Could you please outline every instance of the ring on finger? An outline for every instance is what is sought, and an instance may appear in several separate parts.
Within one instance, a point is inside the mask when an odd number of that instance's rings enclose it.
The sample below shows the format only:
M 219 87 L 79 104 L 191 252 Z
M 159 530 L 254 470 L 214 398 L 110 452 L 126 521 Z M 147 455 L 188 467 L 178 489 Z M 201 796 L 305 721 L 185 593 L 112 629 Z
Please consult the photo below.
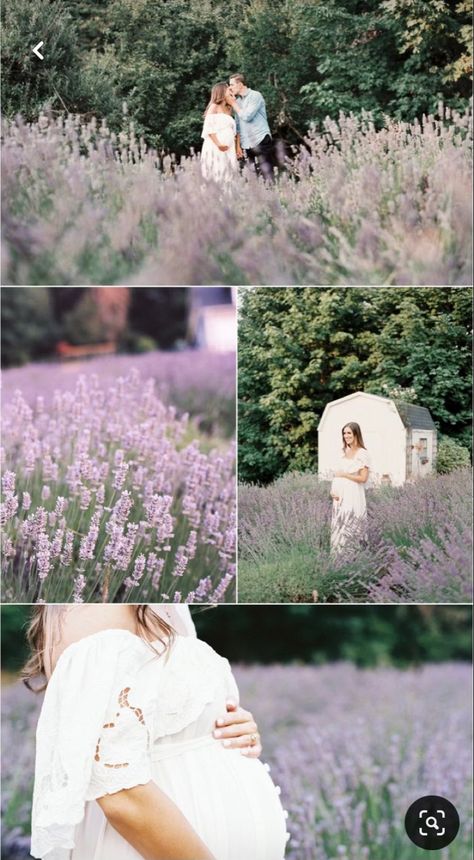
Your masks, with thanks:
M 250 737 L 250 746 L 253 747 L 257 744 L 257 739 L 258 739 L 256 734 L 251 734 Z

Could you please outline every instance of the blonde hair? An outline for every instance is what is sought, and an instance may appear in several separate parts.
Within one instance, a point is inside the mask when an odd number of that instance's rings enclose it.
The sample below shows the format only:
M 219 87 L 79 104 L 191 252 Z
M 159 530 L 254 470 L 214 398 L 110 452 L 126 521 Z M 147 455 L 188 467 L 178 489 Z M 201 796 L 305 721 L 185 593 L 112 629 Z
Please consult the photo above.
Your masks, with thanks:
M 219 82 L 212 87 L 210 100 L 204 112 L 204 116 L 206 116 L 210 108 L 214 104 L 220 105 L 222 104 L 226 104 L 225 99 L 228 88 L 228 84 L 225 82 Z
M 236 73 L 231 75 L 229 80 L 232 81 L 237 81 L 238 83 L 242 83 L 245 87 L 246 85 L 246 79 L 244 74 L 240 73 Z
M 31 653 L 21 672 L 21 678 L 26 686 L 34 692 L 41 692 L 45 690 L 52 671 L 52 661 L 54 647 L 60 640 L 63 617 L 65 612 L 69 608 L 68 604 L 37 605 L 33 610 L 31 619 L 27 632 L 27 639 Z M 147 635 L 152 635 L 167 650 L 174 638 L 175 630 L 166 622 L 147 604 L 130 606 L 134 611 L 139 637 L 145 641 L 156 654 L 160 653 L 153 646 Z M 45 676 L 46 680 L 42 685 L 32 686 L 32 680 L 41 676 Z

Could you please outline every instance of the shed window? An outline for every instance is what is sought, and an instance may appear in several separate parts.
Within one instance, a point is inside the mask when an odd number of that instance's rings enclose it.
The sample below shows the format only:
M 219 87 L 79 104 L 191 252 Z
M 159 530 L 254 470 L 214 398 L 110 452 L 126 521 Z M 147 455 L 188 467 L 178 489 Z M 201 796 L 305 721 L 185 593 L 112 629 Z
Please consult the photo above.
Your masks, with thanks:
M 418 450 L 421 457 L 426 457 L 428 453 L 428 441 L 426 437 L 420 437 Z

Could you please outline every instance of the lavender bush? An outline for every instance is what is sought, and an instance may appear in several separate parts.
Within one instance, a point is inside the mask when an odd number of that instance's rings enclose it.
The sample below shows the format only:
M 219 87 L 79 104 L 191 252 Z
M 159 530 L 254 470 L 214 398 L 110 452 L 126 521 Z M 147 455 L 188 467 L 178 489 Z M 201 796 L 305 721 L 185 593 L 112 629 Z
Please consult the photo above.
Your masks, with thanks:
M 452 800 L 460 813 L 461 828 L 457 838 L 443 853 L 445 860 L 467 860 L 472 856 L 471 832 L 470 697 L 471 673 L 468 665 L 452 663 L 404 671 L 386 668 L 359 670 L 347 663 L 320 667 L 304 666 L 236 667 L 243 706 L 251 709 L 258 721 L 264 744 L 263 760 L 270 766 L 272 776 L 281 789 L 281 799 L 289 814 L 287 860 L 335 860 L 339 858 L 363 860 L 412 860 L 415 851 L 403 828 L 404 813 L 413 800 L 426 794 L 439 794 Z M 14 860 L 22 849 L 27 857 L 34 759 L 34 729 L 41 700 L 17 684 L 5 690 L 3 697 L 3 858 Z
M 387 119 L 384 129 L 377 131 L 369 113 L 360 117 L 341 115 L 338 121 L 326 119 L 321 134 L 314 130 L 274 185 L 259 182 L 249 170 L 227 190 L 202 180 L 198 156 L 192 156 L 177 165 L 170 156 L 163 159 L 136 138 L 132 125 L 118 136 L 94 119 L 87 122 L 74 115 L 54 119 L 42 113 L 37 122 L 26 124 L 20 118 L 3 129 L 4 284 L 427 284 L 469 284 L 471 280 L 471 116 L 440 107 L 439 114 L 409 124 Z
M 96 374 L 79 377 L 73 390 L 57 391 L 47 401 L 42 395 L 30 406 L 18 390 L 4 409 L 2 500 L 3 550 L 2 593 L 5 602 L 161 601 L 212 602 L 234 599 L 235 504 L 234 445 L 225 441 L 205 453 L 186 414 L 178 418 L 174 407 L 164 405 L 155 393 L 153 379 L 145 380 L 135 368 L 105 387 Z
M 433 476 L 399 488 L 380 488 L 367 491 L 368 519 L 368 536 L 363 545 L 355 541 L 336 557 L 330 551 L 331 501 L 329 497 L 329 485 L 311 474 L 288 474 L 266 488 L 243 485 L 239 489 L 239 600 L 245 602 L 291 602 L 316 600 L 320 602 L 435 603 L 472 602 L 472 519 L 471 470 L 465 469 L 442 476 Z

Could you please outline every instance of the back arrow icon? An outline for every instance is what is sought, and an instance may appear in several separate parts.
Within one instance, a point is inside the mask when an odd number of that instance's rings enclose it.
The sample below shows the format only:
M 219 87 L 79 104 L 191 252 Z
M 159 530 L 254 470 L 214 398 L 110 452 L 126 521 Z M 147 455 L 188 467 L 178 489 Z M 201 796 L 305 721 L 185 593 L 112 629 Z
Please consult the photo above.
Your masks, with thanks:
M 44 42 L 45 41 L 40 41 L 32 50 L 33 53 L 41 60 L 45 59 L 44 58 L 39 49 L 43 46 Z

